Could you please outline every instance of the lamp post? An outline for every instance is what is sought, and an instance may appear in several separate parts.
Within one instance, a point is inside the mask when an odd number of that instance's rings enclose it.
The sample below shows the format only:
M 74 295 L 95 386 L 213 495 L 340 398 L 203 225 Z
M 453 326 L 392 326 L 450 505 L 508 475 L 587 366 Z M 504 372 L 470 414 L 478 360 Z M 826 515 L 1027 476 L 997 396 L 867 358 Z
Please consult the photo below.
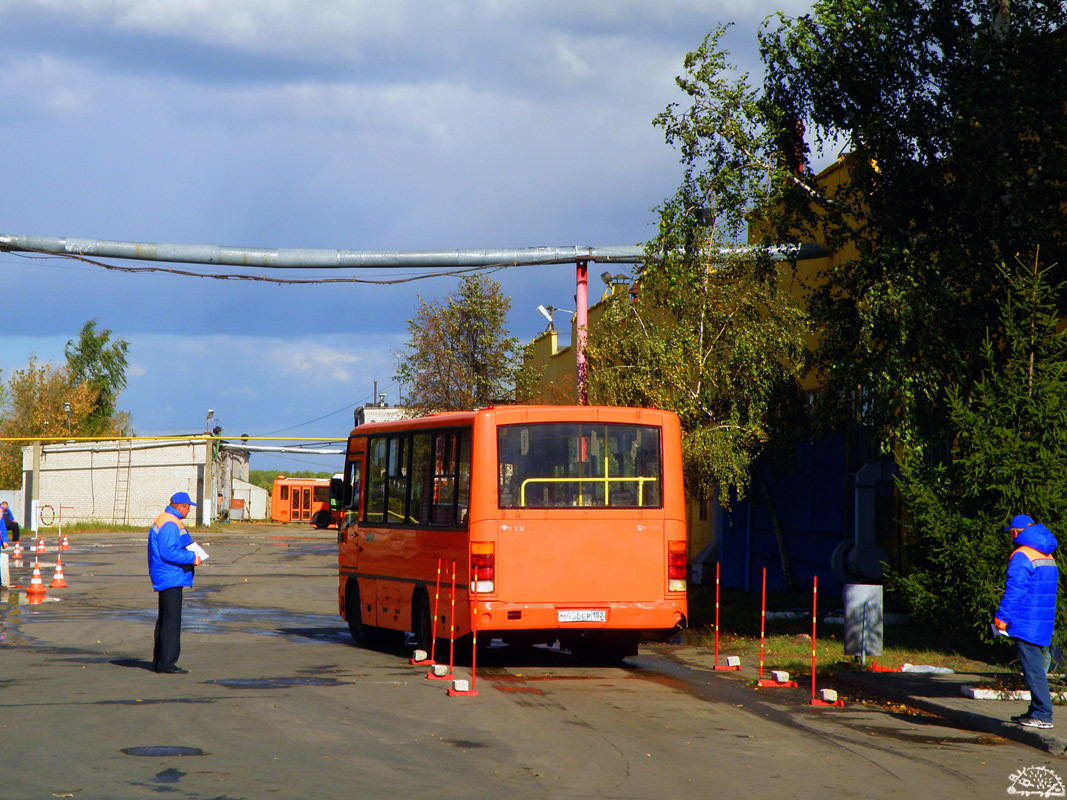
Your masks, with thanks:
M 71 409 L 71 404 L 68 402 L 63 402 L 63 409 L 65 414 L 68 431 L 68 437 L 72 436 L 71 427 L 70 417 Z
M 586 348 L 588 317 L 588 261 L 581 260 L 576 263 L 576 369 L 577 399 L 578 405 L 587 405 L 587 389 L 586 384 L 588 367 L 586 353 Z

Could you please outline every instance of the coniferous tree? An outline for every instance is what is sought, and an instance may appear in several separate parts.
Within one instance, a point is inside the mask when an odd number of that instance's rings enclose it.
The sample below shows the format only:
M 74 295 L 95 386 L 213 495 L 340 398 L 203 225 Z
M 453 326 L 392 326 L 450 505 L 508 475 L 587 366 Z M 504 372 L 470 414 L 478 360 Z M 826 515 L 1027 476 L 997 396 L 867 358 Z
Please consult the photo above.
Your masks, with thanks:
M 1032 263 L 1001 270 L 1007 292 L 1000 300 L 999 336 L 987 336 L 980 353 L 981 376 L 971 387 L 952 386 L 947 389 L 950 438 L 939 461 L 930 446 L 910 449 L 903 460 L 900 486 L 911 529 L 902 572 L 893 576 L 893 582 L 916 615 L 949 634 L 964 631 L 988 639 L 990 622 L 1002 592 L 1011 543 L 1003 529 L 1013 514 L 1024 513 L 1047 525 L 1063 541 L 1059 527 L 1067 511 L 1067 394 L 1067 340 L 1060 330 L 1057 306 L 1063 287 L 1049 283 L 1050 267 L 1041 269 L 1036 255 Z M 1066 633 L 1061 619 L 1056 627 L 1060 638 Z

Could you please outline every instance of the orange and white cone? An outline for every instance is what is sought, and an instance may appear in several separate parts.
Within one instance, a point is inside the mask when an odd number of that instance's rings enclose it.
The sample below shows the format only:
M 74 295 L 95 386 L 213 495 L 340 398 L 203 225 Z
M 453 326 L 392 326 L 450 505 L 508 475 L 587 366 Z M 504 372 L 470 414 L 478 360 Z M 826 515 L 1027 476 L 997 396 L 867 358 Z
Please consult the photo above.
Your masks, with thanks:
M 43 584 L 41 577 L 39 566 L 35 564 L 30 583 L 27 587 L 26 592 L 27 595 L 42 595 L 46 594 L 46 589 Z
M 54 572 L 53 579 L 47 588 L 67 588 L 67 584 L 64 577 L 62 564 L 61 560 L 57 560 L 56 568 Z
M 60 547 L 59 549 L 65 551 L 69 550 L 70 548 L 69 542 L 67 536 L 63 535 Z
M 47 552 L 44 540 L 42 537 L 37 540 L 36 548 L 35 552 L 38 554 L 43 554 Z
M 16 561 L 21 561 L 23 556 L 20 542 L 15 542 L 14 550 L 12 555 L 12 559 Z

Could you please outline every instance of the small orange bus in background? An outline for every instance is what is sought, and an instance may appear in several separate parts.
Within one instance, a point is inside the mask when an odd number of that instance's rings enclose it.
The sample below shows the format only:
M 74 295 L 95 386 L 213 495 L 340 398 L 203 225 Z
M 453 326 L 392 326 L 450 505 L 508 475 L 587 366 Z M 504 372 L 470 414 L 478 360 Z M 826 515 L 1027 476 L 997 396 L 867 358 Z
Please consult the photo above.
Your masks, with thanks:
M 272 485 L 271 502 L 271 520 L 275 522 L 303 522 L 312 524 L 321 529 L 336 523 L 339 515 L 334 498 L 338 495 L 341 479 L 339 475 L 332 478 L 290 478 L 279 476 L 275 478 Z
M 671 412 L 632 408 L 575 406 L 507 406 L 361 425 L 353 430 L 348 440 L 339 529 L 339 609 L 357 645 L 388 631 L 413 633 L 418 648 L 430 650 L 433 625 L 433 600 L 439 560 L 445 565 L 436 634 L 446 636 L 452 623 L 457 637 L 467 636 L 476 625 L 480 644 L 496 638 L 515 645 L 559 644 L 581 658 L 609 663 L 636 653 L 640 638 L 664 639 L 686 624 L 686 535 L 679 421 Z M 452 563 L 455 567 L 455 619 L 448 619 Z

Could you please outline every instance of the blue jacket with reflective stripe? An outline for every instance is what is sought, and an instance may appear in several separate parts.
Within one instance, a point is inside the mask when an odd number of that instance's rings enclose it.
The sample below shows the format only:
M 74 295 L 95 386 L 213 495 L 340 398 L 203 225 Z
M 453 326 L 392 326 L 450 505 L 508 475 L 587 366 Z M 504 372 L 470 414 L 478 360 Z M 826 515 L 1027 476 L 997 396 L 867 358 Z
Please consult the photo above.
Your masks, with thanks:
M 149 530 L 147 551 L 149 572 L 155 591 L 181 586 L 188 587 L 193 586 L 195 554 L 184 548 L 194 541 L 186 531 L 181 518 L 173 507 L 169 507 L 157 518 Z
M 1056 539 L 1044 525 L 1036 524 L 1022 530 L 1014 540 L 1016 548 L 1009 561 L 1005 591 L 996 614 L 997 618 L 1007 623 L 1007 632 L 1010 636 L 1038 646 L 1046 647 L 1050 645 L 1055 621 L 1058 580 L 1058 569 L 1052 555 L 1058 545 Z

